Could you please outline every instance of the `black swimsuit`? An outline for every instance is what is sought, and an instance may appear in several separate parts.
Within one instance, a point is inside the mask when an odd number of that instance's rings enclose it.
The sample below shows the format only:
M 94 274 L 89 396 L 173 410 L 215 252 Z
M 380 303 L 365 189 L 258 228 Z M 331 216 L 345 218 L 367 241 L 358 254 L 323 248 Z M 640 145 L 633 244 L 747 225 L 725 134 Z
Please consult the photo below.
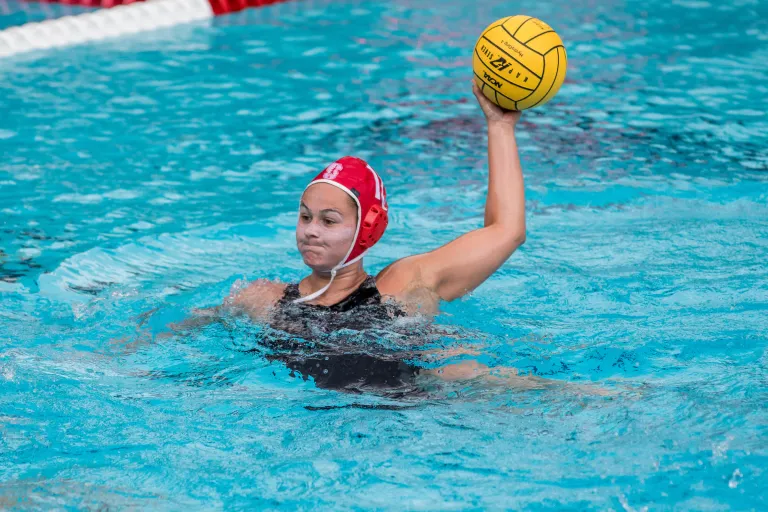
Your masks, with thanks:
M 281 329 L 299 336 L 305 334 L 310 336 L 320 330 L 326 334 L 343 329 L 365 330 L 384 325 L 397 317 L 406 315 L 397 305 L 382 303 L 382 297 L 375 283 L 375 278 L 369 275 L 361 285 L 342 301 L 330 306 L 315 305 L 302 303 L 294 305 L 293 300 L 300 298 L 299 284 L 289 284 L 286 288 L 283 296 L 278 302 L 273 318 L 270 324 L 273 328 Z
M 290 284 L 277 304 L 269 326 L 281 335 L 268 337 L 263 344 L 274 350 L 266 358 L 280 361 L 293 371 L 298 371 L 306 381 L 311 375 L 318 387 L 355 392 L 371 391 L 393 397 L 419 393 L 414 378 L 422 368 L 405 363 L 393 352 L 371 354 L 371 346 L 360 342 L 359 332 L 385 328 L 397 317 L 407 316 L 397 305 L 384 303 L 373 276 L 368 276 L 361 286 L 337 304 L 325 306 L 291 302 L 301 296 L 297 284 Z M 330 334 L 332 343 L 326 342 Z

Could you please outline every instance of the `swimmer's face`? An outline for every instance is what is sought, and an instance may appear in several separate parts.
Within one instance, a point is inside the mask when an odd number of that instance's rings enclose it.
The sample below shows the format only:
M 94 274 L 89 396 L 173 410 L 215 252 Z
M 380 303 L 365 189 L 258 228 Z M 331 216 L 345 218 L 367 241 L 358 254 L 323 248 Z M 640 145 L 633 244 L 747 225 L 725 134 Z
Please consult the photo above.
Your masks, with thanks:
M 341 189 L 325 183 L 317 183 L 308 188 L 302 196 L 296 232 L 297 246 L 306 265 L 315 270 L 328 271 L 343 260 L 354 240 L 357 221 L 357 207 L 353 199 Z

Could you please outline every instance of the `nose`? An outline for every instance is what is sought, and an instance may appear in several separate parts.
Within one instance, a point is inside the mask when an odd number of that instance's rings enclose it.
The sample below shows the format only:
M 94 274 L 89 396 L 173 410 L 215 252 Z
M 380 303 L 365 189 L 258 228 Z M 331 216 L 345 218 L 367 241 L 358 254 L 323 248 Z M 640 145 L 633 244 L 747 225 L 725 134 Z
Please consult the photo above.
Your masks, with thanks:
M 307 238 L 319 238 L 319 225 L 318 221 L 313 219 L 313 220 L 305 225 L 304 233 Z

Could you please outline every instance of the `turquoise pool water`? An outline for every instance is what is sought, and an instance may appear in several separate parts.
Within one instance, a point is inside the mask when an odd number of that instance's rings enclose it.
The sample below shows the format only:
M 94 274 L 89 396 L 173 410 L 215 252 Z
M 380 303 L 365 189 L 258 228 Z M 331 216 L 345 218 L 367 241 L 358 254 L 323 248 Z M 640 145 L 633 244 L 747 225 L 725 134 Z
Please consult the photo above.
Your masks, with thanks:
M 462 0 L 365 2 L 313 0 L 279 5 L 129 38 L 0 60 L 0 508 L 285 509 L 331 508 L 350 509 L 765 510 L 768 469 L 768 151 L 768 8 L 764 2 L 527 2 L 510 9 L 508 2 Z M 519 133 L 528 202 L 528 241 L 501 270 L 469 297 L 445 305 L 436 322 L 445 334 L 425 337 L 425 347 L 475 345 L 481 362 L 573 384 L 589 383 L 616 393 L 609 398 L 562 390 L 524 391 L 475 382 L 435 388 L 429 398 L 404 400 L 321 389 L 253 352 L 258 326 L 235 322 L 152 343 L 137 341 L 137 324 L 156 331 L 197 307 L 218 303 L 238 279 L 269 278 L 295 282 L 306 273 L 292 240 L 298 196 L 309 178 L 328 162 L 346 153 L 367 157 L 387 182 L 392 215 L 389 231 L 365 262 L 374 273 L 396 258 L 431 249 L 481 224 L 486 178 L 483 119 L 470 94 L 471 47 L 489 21 L 518 11 L 541 17 L 559 31 L 569 51 L 568 80 L 557 97 L 544 108 L 524 113 Z
M 59 18 L 65 16 L 70 16 L 93 11 L 95 8 L 84 7 L 59 3 L 35 2 L 28 2 L 21 0 L 0 0 L 0 29 L 22 25 L 26 23 L 37 22 L 41 22 L 46 20 Z

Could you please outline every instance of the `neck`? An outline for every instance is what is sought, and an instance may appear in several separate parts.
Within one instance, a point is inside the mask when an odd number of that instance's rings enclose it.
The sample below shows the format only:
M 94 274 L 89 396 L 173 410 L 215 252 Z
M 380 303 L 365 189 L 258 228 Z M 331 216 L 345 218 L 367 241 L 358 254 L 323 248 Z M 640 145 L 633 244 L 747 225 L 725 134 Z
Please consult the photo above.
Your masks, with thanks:
M 347 297 L 363 283 L 367 277 L 362 265 L 362 259 L 349 266 L 337 271 L 336 275 L 328 290 L 314 300 L 310 301 L 309 304 L 326 305 L 331 305 L 337 303 Z M 313 270 L 312 274 L 303 279 L 299 284 L 299 290 L 302 296 L 308 295 L 326 286 L 331 278 L 331 273 Z

